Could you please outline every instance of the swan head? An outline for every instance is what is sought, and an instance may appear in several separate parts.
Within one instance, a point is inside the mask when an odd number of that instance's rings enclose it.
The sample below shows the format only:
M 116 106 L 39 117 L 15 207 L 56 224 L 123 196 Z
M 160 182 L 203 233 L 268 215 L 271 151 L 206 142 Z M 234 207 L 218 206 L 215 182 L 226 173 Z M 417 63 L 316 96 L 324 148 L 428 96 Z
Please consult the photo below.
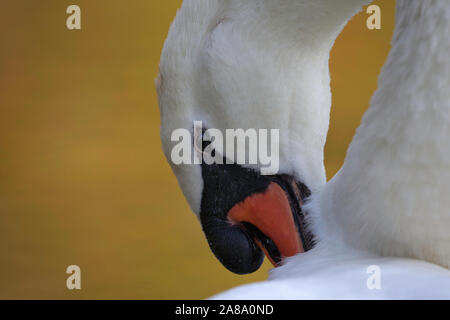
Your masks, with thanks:
M 252 273 L 260 267 L 265 254 L 277 266 L 282 258 L 306 251 L 313 245 L 312 235 L 308 231 L 302 207 L 304 200 L 312 193 L 319 190 L 326 182 L 323 160 L 323 151 L 328 128 L 331 99 L 328 63 L 329 53 L 335 39 L 349 18 L 359 10 L 366 0 L 346 0 L 338 3 L 329 0 L 309 1 L 195 1 L 185 0 L 172 25 L 161 56 L 160 73 L 156 81 L 161 115 L 161 135 L 163 150 L 193 211 L 197 214 L 211 249 L 226 268 L 238 274 Z

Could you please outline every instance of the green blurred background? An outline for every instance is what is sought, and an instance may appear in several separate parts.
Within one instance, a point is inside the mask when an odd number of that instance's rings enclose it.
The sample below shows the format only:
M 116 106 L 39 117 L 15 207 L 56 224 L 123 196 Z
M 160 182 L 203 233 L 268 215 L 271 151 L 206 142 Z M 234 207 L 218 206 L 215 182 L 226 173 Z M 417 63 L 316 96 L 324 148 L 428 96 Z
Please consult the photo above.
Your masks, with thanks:
M 159 115 L 154 85 L 161 49 L 170 24 L 182 1 L 136 0 L 81 0 L 77 1 L 53 0 L 0 0 L 0 299 L 71 299 L 190 299 L 203 298 L 240 284 L 266 279 L 270 266 L 267 262 L 260 271 L 250 276 L 237 276 L 226 271 L 211 254 L 195 216 L 190 210 L 162 153 L 159 137 Z M 377 77 L 388 53 L 394 18 L 394 0 L 374 1 L 382 8 L 383 30 L 371 31 L 366 28 L 367 15 L 363 13 L 353 19 L 339 38 L 333 50 L 331 62 L 333 101 L 331 125 L 326 150 L 326 164 L 329 178 L 333 176 L 342 164 L 347 147 L 376 87 Z M 69 31 L 66 27 L 66 8 L 71 4 L 80 5 L 82 12 L 82 31 Z M 80 265 L 82 272 L 82 290 L 69 291 L 66 287 L 66 267 L 72 264 Z

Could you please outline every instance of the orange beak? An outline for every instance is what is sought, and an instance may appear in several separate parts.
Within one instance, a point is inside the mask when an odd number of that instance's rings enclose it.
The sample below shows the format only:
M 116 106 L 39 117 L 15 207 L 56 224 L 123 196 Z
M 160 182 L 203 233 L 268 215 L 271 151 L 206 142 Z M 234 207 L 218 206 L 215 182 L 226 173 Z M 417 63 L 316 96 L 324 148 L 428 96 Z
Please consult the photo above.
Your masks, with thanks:
M 285 191 L 277 183 L 272 182 L 264 192 L 251 195 L 241 202 L 233 206 L 228 213 L 228 219 L 233 224 L 238 224 L 251 233 L 256 243 L 264 252 L 274 266 L 278 266 L 282 259 L 286 257 L 290 257 L 305 251 L 294 215 L 289 199 Z

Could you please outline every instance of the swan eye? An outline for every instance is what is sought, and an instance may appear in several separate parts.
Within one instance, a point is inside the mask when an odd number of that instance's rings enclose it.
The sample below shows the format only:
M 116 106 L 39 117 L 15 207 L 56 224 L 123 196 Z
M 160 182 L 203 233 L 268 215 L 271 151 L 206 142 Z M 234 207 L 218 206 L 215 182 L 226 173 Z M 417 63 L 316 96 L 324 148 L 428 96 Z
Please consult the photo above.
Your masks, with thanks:
M 200 128 L 194 127 L 194 139 L 193 144 L 195 152 L 196 152 L 202 155 L 204 146 L 203 145 L 203 135 L 205 131 L 203 129 L 203 132 Z
M 200 133 L 200 129 L 193 129 L 195 130 L 199 130 L 195 132 L 194 146 L 194 150 L 198 153 L 203 155 L 204 156 L 209 156 L 213 159 L 216 155 L 216 150 L 213 148 L 206 148 L 212 144 L 211 138 L 208 134 L 206 129 L 203 129 Z
M 208 148 L 208 145 L 209 147 L 212 143 L 211 138 L 206 132 L 203 135 L 203 139 L 202 144 L 203 152 L 204 156 L 208 156 L 212 158 L 214 158 L 216 153 L 216 150 L 213 148 Z
M 210 138 L 207 134 L 205 129 L 204 128 L 201 132 L 198 128 L 193 130 L 199 130 L 195 132 L 194 145 L 194 149 L 197 153 L 202 155 L 203 156 L 209 156 L 213 158 L 214 158 L 216 153 L 215 149 L 206 148 L 211 145 L 212 142 Z

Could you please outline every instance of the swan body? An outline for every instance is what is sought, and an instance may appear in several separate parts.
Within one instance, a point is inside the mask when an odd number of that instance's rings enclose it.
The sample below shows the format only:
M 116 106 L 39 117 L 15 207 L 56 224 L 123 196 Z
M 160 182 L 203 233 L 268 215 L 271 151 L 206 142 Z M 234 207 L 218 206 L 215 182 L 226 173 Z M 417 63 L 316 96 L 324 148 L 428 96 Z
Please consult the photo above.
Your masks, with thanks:
M 421 299 L 450 299 L 450 271 L 436 265 L 417 260 L 375 256 L 365 251 L 327 252 L 314 249 L 314 250 L 287 260 L 285 265 L 271 271 L 271 275 L 268 281 L 241 286 L 216 295 L 209 299 L 218 300 L 315 300 L 319 299 L 332 300 L 338 299 L 349 300 L 377 300 L 404 299 L 408 300 Z M 373 266 L 380 271 L 379 286 L 375 287 L 370 284 Z
M 185 0 L 169 34 L 161 62 L 161 74 L 158 86 L 162 118 L 161 134 L 166 157 L 170 155 L 170 144 L 166 143 L 173 128 L 189 128 L 193 120 L 202 119 L 213 128 L 280 128 L 280 171 L 305 183 L 313 194 L 304 207 L 317 244 L 312 250 L 286 259 L 282 266 L 271 271 L 269 281 L 236 288 L 212 298 L 221 299 L 450 299 L 450 196 L 450 63 L 450 41 L 446 34 L 450 28 L 450 4 L 445 0 L 397 0 L 397 24 L 391 53 L 381 75 L 378 89 L 349 149 L 342 170 L 326 185 L 323 163 L 323 149 L 328 126 L 331 101 L 328 59 L 334 41 L 348 20 L 370 1 L 363 0 L 271 1 L 266 0 L 244 1 L 201 1 Z M 172 166 L 181 187 L 194 212 L 200 213 L 203 183 L 201 169 L 184 166 Z M 367 286 L 369 265 L 380 269 L 381 288 L 372 289 Z

